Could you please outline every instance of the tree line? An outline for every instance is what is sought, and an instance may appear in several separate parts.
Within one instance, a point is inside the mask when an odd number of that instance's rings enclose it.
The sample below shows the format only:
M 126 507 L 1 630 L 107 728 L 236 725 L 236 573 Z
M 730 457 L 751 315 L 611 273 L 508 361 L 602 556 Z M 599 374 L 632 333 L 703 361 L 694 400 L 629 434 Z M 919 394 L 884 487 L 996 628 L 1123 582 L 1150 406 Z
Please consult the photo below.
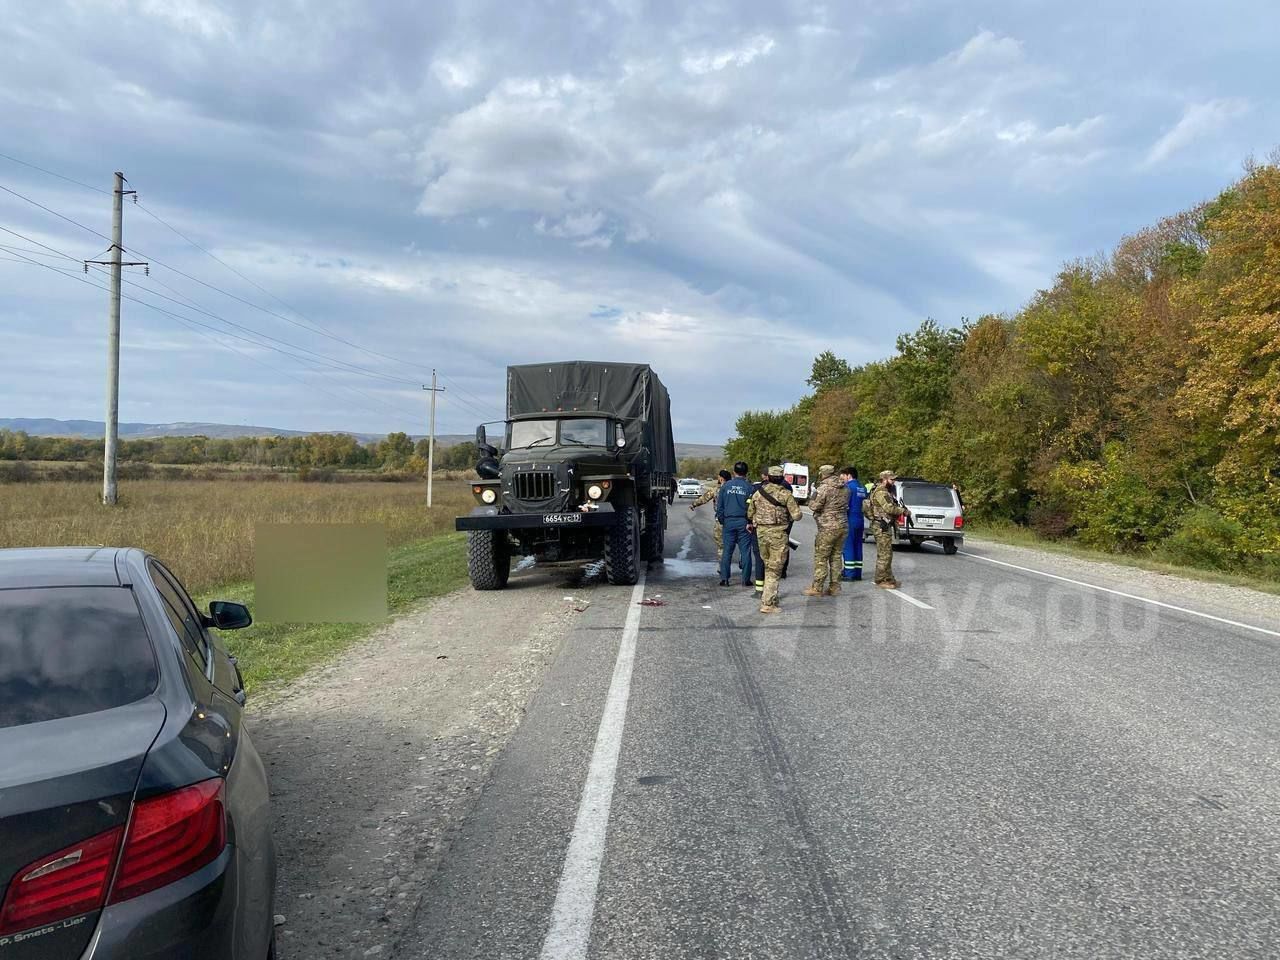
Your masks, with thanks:
M 813 391 L 786 411 L 750 411 L 741 415 L 727 453 L 755 465 L 801 456 L 815 463 L 853 463 L 868 475 L 884 468 L 958 484 L 972 513 L 1034 527 L 1040 534 L 1116 551 L 1147 551 L 1173 561 L 1226 570 L 1280 571 L 1280 166 L 1273 162 L 1247 165 L 1245 175 L 1216 198 L 1126 237 L 1108 255 L 1070 262 L 1015 315 L 987 315 L 949 329 L 929 320 L 898 338 L 891 358 L 854 367 L 828 351 L 815 358 L 807 383 Z
M 314 433 L 303 436 L 212 438 L 204 436 L 178 436 L 119 440 L 118 457 L 119 461 L 162 465 L 222 465 L 243 464 L 261 468 L 284 469 L 342 468 L 397 471 L 425 472 L 428 452 L 426 439 L 415 442 L 404 432 L 393 432 L 382 440 L 363 443 L 349 434 Z M 101 439 L 30 436 L 24 432 L 0 429 L 0 461 L 56 461 L 102 463 L 105 442 Z M 474 466 L 476 455 L 473 444 L 463 443 L 435 450 L 435 465 L 440 469 L 468 469 Z

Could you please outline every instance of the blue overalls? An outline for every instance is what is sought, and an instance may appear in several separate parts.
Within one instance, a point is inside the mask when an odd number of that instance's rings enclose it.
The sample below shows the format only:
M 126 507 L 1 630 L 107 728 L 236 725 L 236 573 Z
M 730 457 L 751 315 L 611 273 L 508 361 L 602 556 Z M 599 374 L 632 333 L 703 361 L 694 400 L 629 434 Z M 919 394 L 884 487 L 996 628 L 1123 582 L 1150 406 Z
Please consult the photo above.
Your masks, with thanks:
M 739 552 L 744 585 L 751 585 L 751 536 L 747 529 L 747 503 L 754 490 L 753 485 L 743 477 L 736 476 L 721 486 L 716 498 L 716 518 L 723 526 L 723 548 L 720 560 L 720 581 L 728 581 L 730 577 L 731 562 L 735 545 Z
M 843 551 L 844 567 L 841 579 L 848 581 L 862 580 L 864 519 L 862 505 L 868 494 L 866 489 L 857 479 L 847 481 L 846 487 L 850 490 L 848 533 Z

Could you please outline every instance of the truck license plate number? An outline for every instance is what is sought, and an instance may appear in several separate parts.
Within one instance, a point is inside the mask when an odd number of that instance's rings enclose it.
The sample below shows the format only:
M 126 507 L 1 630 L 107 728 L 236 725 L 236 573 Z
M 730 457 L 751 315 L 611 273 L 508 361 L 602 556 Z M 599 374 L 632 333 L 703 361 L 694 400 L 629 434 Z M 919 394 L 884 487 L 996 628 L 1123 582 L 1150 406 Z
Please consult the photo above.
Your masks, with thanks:
M 582 513 L 567 513 L 565 514 L 548 514 L 544 515 L 544 524 L 549 525 L 560 525 L 582 523 Z

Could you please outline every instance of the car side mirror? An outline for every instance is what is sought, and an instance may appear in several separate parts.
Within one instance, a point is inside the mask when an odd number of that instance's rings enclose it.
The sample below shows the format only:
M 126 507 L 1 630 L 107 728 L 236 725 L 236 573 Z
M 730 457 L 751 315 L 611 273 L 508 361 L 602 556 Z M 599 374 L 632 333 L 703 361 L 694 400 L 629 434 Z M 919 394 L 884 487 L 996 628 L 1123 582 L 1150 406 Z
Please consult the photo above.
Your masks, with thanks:
M 220 630 L 233 630 L 245 628 L 253 623 L 249 609 L 243 604 L 227 601 L 212 601 L 209 605 L 209 617 L 212 626 Z

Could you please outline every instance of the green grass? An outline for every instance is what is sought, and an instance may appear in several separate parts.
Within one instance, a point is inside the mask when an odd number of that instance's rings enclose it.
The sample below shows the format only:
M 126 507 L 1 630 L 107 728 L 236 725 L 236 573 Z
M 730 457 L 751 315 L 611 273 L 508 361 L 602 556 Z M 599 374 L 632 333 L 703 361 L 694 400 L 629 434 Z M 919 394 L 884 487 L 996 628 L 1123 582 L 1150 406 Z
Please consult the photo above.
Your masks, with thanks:
M 1004 544 L 1031 548 L 1081 559 L 1102 561 L 1207 582 L 1239 586 L 1273 594 L 1280 595 L 1280 577 L 1234 573 L 1175 564 L 1145 554 L 1121 554 L 1091 548 L 1069 541 L 1058 541 L 1041 538 L 1033 530 L 1005 521 L 966 522 L 966 536 L 972 534 L 975 540 L 985 539 Z
M 221 634 L 231 653 L 238 658 L 247 692 L 261 694 L 298 677 L 312 667 L 331 660 L 387 622 L 364 623 L 256 624 L 244 630 Z M 388 550 L 388 606 L 392 618 L 416 602 L 450 592 L 467 582 L 465 535 L 452 533 L 399 545 Z M 253 582 L 241 582 L 202 592 L 195 599 L 203 609 L 213 599 L 235 600 L 253 607 L 255 592 Z

